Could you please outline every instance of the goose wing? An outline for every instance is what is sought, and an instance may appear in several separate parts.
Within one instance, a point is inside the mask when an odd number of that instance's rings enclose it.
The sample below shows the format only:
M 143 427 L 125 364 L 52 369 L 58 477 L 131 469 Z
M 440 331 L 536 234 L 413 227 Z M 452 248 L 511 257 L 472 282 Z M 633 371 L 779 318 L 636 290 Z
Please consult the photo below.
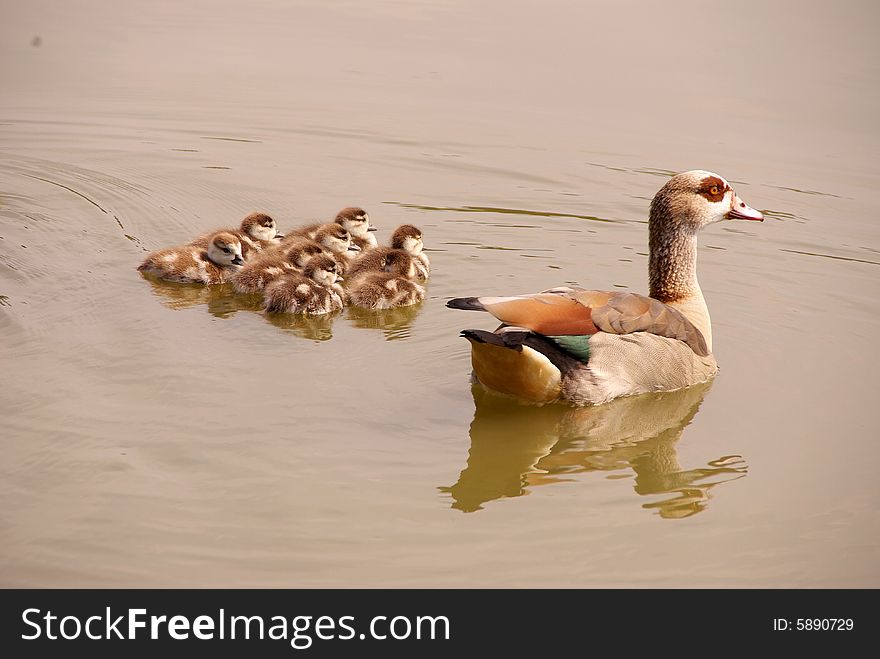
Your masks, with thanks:
M 524 328 L 544 336 L 585 336 L 603 332 L 620 335 L 638 332 L 646 332 L 685 342 L 698 356 L 707 356 L 709 351 L 702 333 L 679 311 L 655 299 L 634 293 L 598 291 L 564 287 L 533 294 L 508 297 L 484 297 L 456 298 L 446 303 L 449 308 L 486 311 L 505 324 Z

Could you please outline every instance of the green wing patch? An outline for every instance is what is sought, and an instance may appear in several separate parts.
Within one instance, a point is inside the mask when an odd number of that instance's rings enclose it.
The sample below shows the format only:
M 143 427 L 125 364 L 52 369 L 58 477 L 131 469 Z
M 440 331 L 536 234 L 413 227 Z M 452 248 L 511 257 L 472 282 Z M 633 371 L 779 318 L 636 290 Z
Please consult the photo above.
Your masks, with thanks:
M 590 335 L 567 335 L 565 336 L 548 336 L 546 337 L 558 346 L 562 350 L 576 359 L 585 363 L 589 362 L 590 350 L 589 343 Z

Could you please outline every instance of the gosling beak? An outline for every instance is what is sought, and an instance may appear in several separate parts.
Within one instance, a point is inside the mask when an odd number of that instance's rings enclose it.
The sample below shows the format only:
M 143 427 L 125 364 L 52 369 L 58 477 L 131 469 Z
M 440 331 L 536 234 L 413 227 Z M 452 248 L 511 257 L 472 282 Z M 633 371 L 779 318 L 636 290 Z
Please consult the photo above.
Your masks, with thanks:
M 377 231 L 377 228 L 373 226 L 369 226 L 371 227 L 368 227 L 368 231 L 373 232 Z
M 279 240 L 283 239 L 285 237 L 283 234 L 276 232 L 274 239 Z
M 344 281 L 343 277 L 337 274 L 335 282 L 337 283 L 342 282 Z
M 243 260 L 241 256 L 237 255 L 236 255 L 234 259 L 232 260 L 232 264 L 237 265 L 243 265 Z
M 362 250 L 361 249 L 358 245 L 352 243 L 348 248 L 348 251 L 358 252 Z
M 738 219 L 758 221 L 763 221 L 765 216 L 759 211 L 752 208 L 746 204 L 734 193 L 731 204 L 731 208 L 727 215 L 728 219 Z

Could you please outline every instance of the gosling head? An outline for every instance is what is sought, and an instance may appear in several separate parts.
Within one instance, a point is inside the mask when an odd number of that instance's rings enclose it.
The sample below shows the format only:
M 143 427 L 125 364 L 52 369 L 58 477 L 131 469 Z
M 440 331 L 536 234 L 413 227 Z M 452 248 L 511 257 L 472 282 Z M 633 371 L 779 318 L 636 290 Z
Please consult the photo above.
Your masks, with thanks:
M 745 204 L 734 191 L 726 180 L 717 174 L 702 170 L 692 170 L 674 176 L 657 192 L 652 202 L 649 222 L 651 234 L 671 228 L 681 231 L 694 232 L 710 224 L 727 219 L 737 219 L 763 221 L 763 214 Z
M 305 269 L 304 274 L 311 279 L 322 286 L 329 287 L 344 280 L 340 275 L 341 270 L 338 264 L 332 257 L 325 255 L 321 255 L 315 257 L 310 260 Z
M 240 227 L 242 232 L 257 240 L 268 241 L 284 237 L 278 233 L 275 220 L 270 216 L 264 213 L 255 212 L 248 215 L 242 220 Z
M 356 252 L 361 251 L 359 247 L 351 242 L 351 234 L 341 225 L 334 223 L 322 225 L 316 232 L 315 237 L 315 242 L 325 247 L 331 252 L 335 254 L 343 254 L 347 252 Z
M 216 264 L 222 266 L 239 266 L 243 265 L 242 248 L 240 241 L 232 234 L 225 232 L 219 232 L 211 236 L 207 251 L 209 259 Z
M 417 227 L 407 224 L 397 228 L 392 235 L 391 242 L 391 246 L 396 249 L 402 249 L 414 256 L 418 256 L 423 250 L 423 245 L 422 232 Z
M 365 238 L 369 232 L 377 230 L 371 225 L 369 215 L 364 209 L 357 207 L 348 207 L 341 210 L 337 215 L 334 221 L 350 232 L 351 235 L 357 238 Z

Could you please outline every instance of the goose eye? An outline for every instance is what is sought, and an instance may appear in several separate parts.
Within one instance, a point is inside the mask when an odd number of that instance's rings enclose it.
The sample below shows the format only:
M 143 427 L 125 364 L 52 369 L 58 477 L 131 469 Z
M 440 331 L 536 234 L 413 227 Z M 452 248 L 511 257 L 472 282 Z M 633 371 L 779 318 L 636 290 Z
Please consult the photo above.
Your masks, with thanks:
M 719 194 L 720 191 L 718 186 L 712 186 L 710 189 L 710 194 L 714 196 L 715 195 Z

